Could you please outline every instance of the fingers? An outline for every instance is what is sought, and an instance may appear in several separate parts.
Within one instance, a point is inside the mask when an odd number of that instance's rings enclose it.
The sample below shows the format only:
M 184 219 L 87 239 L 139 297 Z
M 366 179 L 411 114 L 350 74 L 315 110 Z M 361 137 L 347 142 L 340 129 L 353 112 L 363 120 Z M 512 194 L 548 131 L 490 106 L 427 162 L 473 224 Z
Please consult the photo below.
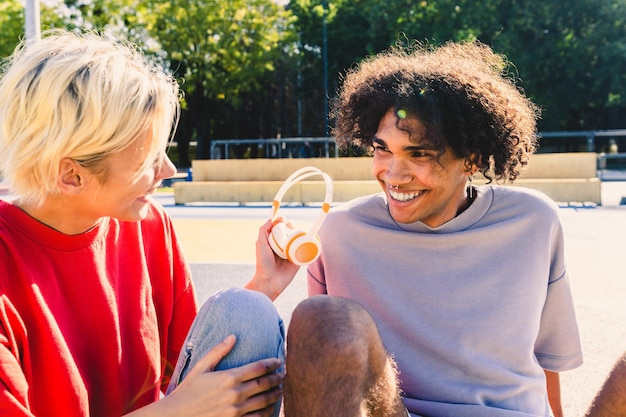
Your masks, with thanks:
M 260 227 L 256 244 L 256 264 L 255 273 L 252 279 L 246 284 L 245 288 L 261 292 L 267 296 L 272 300 L 275 300 L 291 282 L 298 271 L 300 267 L 287 260 L 282 258 L 274 252 L 269 242 L 269 237 L 271 230 L 275 225 L 284 221 L 284 218 L 280 217 L 274 221 L 268 220 Z
M 196 374 L 214 370 L 217 365 L 232 349 L 236 343 L 236 339 L 235 335 L 229 335 L 221 342 L 210 350 L 204 357 L 200 359 L 194 367 L 189 373 L 188 377 Z
M 253 362 L 234 369 L 233 370 L 236 374 L 238 379 L 245 382 L 248 381 L 258 381 L 255 383 L 259 384 L 258 378 L 265 376 L 272 377 L 281 374 L 277 374 L 274 372 L 282 366 L 282 361 L 277 358 L 268 358 Z M 266 386 L 265 389 L 269 388 L 274 385 Z
M 220 343 L 214 347 L 201 359 L 198 362 L 192 371 L 193 373 L 196 369 L 201 372 L 213 371 L 217 365 L 232 349 L 236 342 L 236 336 L 231 334 Z M 261 376 L 272 373 L 281 367 L 282 361 L 277 358 L 268 358 L 251 363 L 234 369 L 238 373 L 239 381 L 245 381 L 252 380 Z
M 275 358 L 270 358 L 251 363 L 240 367 L 212 373 L 219 376 L 224 382 L 232 396 L 229 401 L 235 404 L 237 408 L 247 415 L 254 416 L 267 416 L 271 415 L 274 405 L 283 395 L 282 384 L 284 381 L 284 374 L 275 372 L 283 363 Z M 222 398 L 230 398 L 226 393 Z
M 247 415 L 262 416 L 270 416 L 274 410 L 275 404 L 283 395 L 282 384 L 284 380 L 284 374 L 280 373 L 272 373 L 261 377 L 250 380 L 242 385 L 241 390 L 242 396 L 249 398 L 245 407 L 251 410 L 255 410 L 255 412 Z
M 245 414 L 245 416 L 250 417 L 267 417 L 271 416 L 274 411 L 276 407 L 280 407 L 280 405 L 275 403 L 273 403 L 268 406 L 262 409 L 256 410 L 256 411 Z
M 164 406 L 177 412 L 184 411 L 185 415 L 201 415 L 215 417 L 230 417 L 248 415 L 263 417 L 270 416 L 274 405 L 282 395 L 282 384 L 284 380 L 284 374 L 276 371 L 284 364 L 277 358 L 270 358 L 257 361 L 239 367 L 218 371 L 214 370 L 217 365 L 233 348 L 236 342 L 236 336 L 230 335 L 219 344 L 214 347 L 202 358 L 198 362 L 175 390 L 165 397 Z

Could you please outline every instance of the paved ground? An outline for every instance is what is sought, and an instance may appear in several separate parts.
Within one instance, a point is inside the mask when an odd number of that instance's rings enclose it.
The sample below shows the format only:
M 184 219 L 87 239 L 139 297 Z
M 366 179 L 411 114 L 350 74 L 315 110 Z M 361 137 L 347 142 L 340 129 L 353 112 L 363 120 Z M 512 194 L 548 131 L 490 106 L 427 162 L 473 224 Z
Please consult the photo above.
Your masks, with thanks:
M 581 417 L 617 356 L 626 349 L 626 205 L 619 204 L 626 195 L 626 181 L 605 181 L 602 185 L 602 206 L 562 206 L 561 215 L 566 237 L 566 253 L 584 348 L 585 364 L 578 369 L 562 374 L 563 401 L 567 417 Z M 221 288 L 243 285 L 253 275 L 254 245 L 258 228 L 270 214 L 269 206 L 249 207 L 217 206 L 175 206 L 171 195 L 161 194 L 156 197 L 172 215 L 174 224 L 193 270 L 200 302 L 211 293 Z M 295 305 L 306 296 L 304 270 L 301 270 L 291 286 L 276 301 L 277 307 L 287 322 Z M 320 210 L 315 207 L 282 208 L 282 214 L 305 229 Z M 10 198 L 7 194 L 0 189 L 0 198 Z

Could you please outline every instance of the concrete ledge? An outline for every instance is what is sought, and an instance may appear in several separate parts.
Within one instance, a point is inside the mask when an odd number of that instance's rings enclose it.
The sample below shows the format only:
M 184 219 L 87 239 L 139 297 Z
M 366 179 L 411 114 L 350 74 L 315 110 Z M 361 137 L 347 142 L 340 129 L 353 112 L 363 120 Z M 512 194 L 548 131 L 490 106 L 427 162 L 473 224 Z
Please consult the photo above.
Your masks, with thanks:
M 307 166 L 314 166 L 330 175 L 335 180 L 372 180 L 371 165 L 372 158 L 366 157 L 344 157 L 338 158 L 283 159 L 252 159 L 238 160 L 234 159 L 224 160 L 192 160 L 193 176 L 193 181 L 283 181 L 292 173 L 298 169 Z
M 176 204 L 185 204 L 194 202 L 251 203 L 266 202 L 270 203 L 283 181 L 194 181 L 192 182 L 180 182 L 174 183 L 174 195 Z M 576 202 L 601 204 L 601 183 L 598 178 L 580 179 L 527 179 L 521 178 L 511 185 L 502 185 L 532 188 L 543 192 L 557 202 Z M 359 181 L 334 181 L 333 202 L 344 202 L 360 196 L 376 193 L 381 191 L 380 185 L 375 180 L 361 180 Z M 322 202 L 325 194 L 325 187 L 323 181 L 302 181 L 291 188 L 284 197 L 283 201 L 305 204 Z M 476 184 L 481 184 L 485 181 L 476 181 Z
M 194 181 L 190 182 L 177 182 L 173 184 L 175 204 L 183 204 L 195 202 L 250 203 L 255 202 L 271 202 L 274 196 L 282 183 L 282 181 Z M 294 198 L 298 201 L 302 200 L 298 191 L 300 184 L 297 184 L 288 191 L 285 201 Z M 319 186 L 323 186 L 322 182 Z
M 265 202 L 271 203 L 283 181 L 193 181 L 191 182 L 178 182 L 173 184 L 175 204 L 180 205 L 195 202 L 207 202 L 238 203 L 243 204 Z M 290 188 L 283 198 L 283 202 L 288 202 L 305 204 L 323 202 L 325 195 L 325 185 L 323 181 L 301 181 Z M 344 202 L 360 196 L 376 193 L 381 191 L 379 184 L 373 180 L 363 180 L 359 181 L 334 181 L 333 188 L 333 202 Z
M 348 158 L 272 159 L 224 160 L 193 160 L 193 182 L 177 182 L 173 183 L 176 205 L 197 202 L 226 203 L 247 203 L 270 202 L 285 179 L 296 170 L 307 165 L 315 166 L 329 175 L 334 180 L 334 202 L 344 202 L 360 196 L 380 192 L 380 187 L 376 181 L 372 179 L 371 168 L 372 159 L 368 157 Z M 601 204 L 601 182 L 597 176 L 597 158 L 595 153 L 565 153 L 561 154 L 534 154 L 528 166 L 513 185 L 537 189 L 543 192 L 557 202 L 573 202 Z M 314 176 L 307 180 L 296 184 L 288 191 L 283 200 L 305 204 L 323 201 L 325 190 L 322 179 Z M 483 178 L 477 177 L 476 184 L 484 182 Z
M 534 189 L 542 192 L 556 202 L 573 203 L 593 203 L 599 205 L 601 204 L 601 182 L 599 178 L 564 178 L 536 179 L 520 178 L 512 184 L 507 186 L 524 187 Z

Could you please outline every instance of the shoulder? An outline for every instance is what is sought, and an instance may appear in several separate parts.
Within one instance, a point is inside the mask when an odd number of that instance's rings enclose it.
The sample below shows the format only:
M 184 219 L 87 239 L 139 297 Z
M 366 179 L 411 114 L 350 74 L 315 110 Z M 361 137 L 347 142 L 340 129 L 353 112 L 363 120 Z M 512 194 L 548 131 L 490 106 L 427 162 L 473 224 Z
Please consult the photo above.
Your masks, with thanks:
M 559 214 L 559 207 L 557 203 L 541 191 L 536 190 L 519 186 L 509 186 L 493 185 L 488 187 L 493 195 L 492 207 L 489 211 L 492 213 L 498 213 L 513 218 L 530 218 L 550 220 L 558 220 Z
M 369 219 L 383 216 L 388 213 L 386 201 L 383 193 L 376 194 L 359 197 L 350 201 L 336 206 L 331 209 L 328 216 L 330 221 L 341 222 L 346 221 L 346 219 Z
M 391 217 L 388 208 L 385 197 L 382 193 L 357 198 L 348 202 L 333 206 L 324 222 L 320 231 L 320 235 L 342 235 L 341 231 L 350 230 L 350 234 L 354 235 L 360 232 L 368 233 L 374 230 L 387 229 L 397 229 L 398 227 Z
M 494 190 L 494 196 L 500 201 L 511 204 L 529 204 L 537 208 L 544 208 L 548 210 L 554 211 L 558 210 L 558 206 L 556 202 L 549 197 L 544 193 L 538 190 L 515 185 L 509 186 L 491 186 Z

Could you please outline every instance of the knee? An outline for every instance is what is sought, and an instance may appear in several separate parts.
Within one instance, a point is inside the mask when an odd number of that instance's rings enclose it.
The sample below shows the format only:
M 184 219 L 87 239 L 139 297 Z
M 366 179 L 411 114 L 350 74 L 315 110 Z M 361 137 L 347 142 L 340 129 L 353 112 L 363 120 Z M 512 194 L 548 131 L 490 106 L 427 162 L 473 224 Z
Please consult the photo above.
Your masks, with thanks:
M 320 330 L 331 327 L 339 327 L 345 330 L 355 329 L 362 330 L 375 327 L 375 323 L 370 315 L 361 305 L 354 301 L 346 298 L 323 295 L 318 295 L 303 300 L 295 309 L 292 316 L 292 322 L 295 326 L 320 327 Z
M 252 343 L 258 343 L 267 339 L 268 343 L 273 343 L 276 337 L 284 338 L 283 322 L 275 307 L 269 298 L 259 292 L 238 288 L 231 288 L 217 293 L 212 296 L 204 303 L 197 316 L 194 325 L 199 328 L 201 332 L 206 332 L 208 328 L 213 331 L 226 334 L 233 333 L 238 337 L 238 346 L 245 341 Z
M 315 296 L 304 300 L 294 310 L 287 335 L 288 341 L 286 346 L 301 346 L 304 342 L 308 349 L 319 352 L 326 352 L 336 357 L 342 354 L 347 354 L 354 358 L 360 356 L 367 357 L 373 345 L 377 345 L 380 338 L 378 331 L 373 319 L 363 307 L 354 301 L 340 297 L 322 296 Z
M 284 340 L 285 336 L 282 320 L 270 299 L 259 292 L 238 288 L 233 288 L 218 292 L 206 301 L 199 312 L 193 327 L 191 337 L 204 347 L 199 351 L 203 353 L 230 334 L 234 334 L 238 338 L 235 346 L 228 356 L 220 362 L 218 369 L 225 369 L 255 360 L 271 357 L 284 358 Z
M 229 321 L 240 320 L 248 322 L 251 320 L 266 320 L 275 321 L 279 319 L 279 315 L 272 302 L 268 297 L 261 293 L 254 291 L 241 288 L 229 288 L 218 292 L 209 298 L 202 306 L 201 311 L 205 311 L 216 318 L 223 316 L 229 317 Z

